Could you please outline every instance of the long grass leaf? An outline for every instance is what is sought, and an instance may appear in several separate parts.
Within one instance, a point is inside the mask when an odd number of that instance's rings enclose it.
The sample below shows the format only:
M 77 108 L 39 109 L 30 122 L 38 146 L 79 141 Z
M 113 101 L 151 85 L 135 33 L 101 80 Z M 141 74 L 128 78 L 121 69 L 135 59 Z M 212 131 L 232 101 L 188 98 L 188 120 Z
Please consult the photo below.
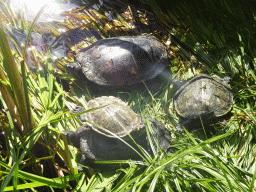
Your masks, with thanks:
M 1 23 L 0 32 L 0 45 L 3 57 L 3 65 L 7 74 L 11 86 L 15 97 L 13 98 L 17 108 L 20 117 L 25 130 L 31 130 L 31 127 L 27 127 L 29 126 L 27 122 L 28 116 L 27 108 L 25 100 L 24 92 L 21 77 L 20 79 L 20 74 L 16 63 L 13 57 L 9 44 L 7 40 L 6 35 L 3 29 L 3 25 Z

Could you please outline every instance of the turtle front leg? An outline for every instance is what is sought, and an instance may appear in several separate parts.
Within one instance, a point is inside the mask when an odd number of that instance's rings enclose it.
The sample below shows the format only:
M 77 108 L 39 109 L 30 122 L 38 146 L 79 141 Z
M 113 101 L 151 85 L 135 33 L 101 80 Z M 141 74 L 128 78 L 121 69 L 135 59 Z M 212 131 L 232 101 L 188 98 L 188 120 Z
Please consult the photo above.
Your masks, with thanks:
M 89 148 L 88 141 L 85 139 L 81 139 L 81 148 L 83 156 L 81 160 L 81 161 L 85 161 L 86 157 L 88 157 L 90 159 L 95 160 L 95 156 L 90 150 L 90 146 Z
M 89 132 L 91 128 L 85 125 L 80 126 L 77 130 L 78 131 L 63 131 L 63 132 L 66 136 L 73 144 L 76 148 L 81 148 L 80 143 L 80 138 L 84 135 L 88 134 L 88 130 Z
M 92 131 L 92 130 L 89 124 L 87 123 L 84 124 L 78 128 L 76 132 L 77 136 L 78 139 L 79 137 L 80 144 L 80 148 L 82 152 L 82 154 L 89 158 L 90 159 L 94 160 L 95 159 L 95 155 L 90 151 L 90 148 L 88 143 L 90 139 L 90 135 L 91 135 L 90 131 Z M 84 158 L 85 160 L 85 157 Z
M 85 154 L 82 154 L 80 162 L 82 165 L 86 165 L 86 158 Z M 82 166 L 78 165 L 78 170 L 79 172 L 84 171 L 84 168 Z
M 184 133 L 183 125 L 185 127 L 187 127 L 187 125 L 191 123 L 191 119 L 187 119 L 187 120 L 177 126 L 176 129 L 177 132 Z

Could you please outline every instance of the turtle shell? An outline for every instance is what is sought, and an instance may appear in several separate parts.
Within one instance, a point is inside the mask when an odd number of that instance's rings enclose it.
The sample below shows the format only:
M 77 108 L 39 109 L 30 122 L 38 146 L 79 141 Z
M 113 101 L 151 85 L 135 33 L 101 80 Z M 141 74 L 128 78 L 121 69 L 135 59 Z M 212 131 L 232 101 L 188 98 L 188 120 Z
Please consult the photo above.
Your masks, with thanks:
M 233 96 L 228 84 L 225 80 L 218 78 L 213 78 L 203 74 L 195 77 L 190 80 L 181 87 L 174 96 L 174 106 L 178 114 L 184 118 L 193 119 L 197 118 L 202 115 L 213 113 L 217 117 L 224 115 L 230 111 L 233 104 Z
M 89 101 L 86 107 L 86 110 L 94 108 L 102 107 L 80 115 L 81 122 L 87 120 L 108 130 L 120 137 L 124 137 L 130 134 L 133 135 L 140 134 L 140 132 L 144 131 L 144 124 L 142 120 L 141 116 L 137 115 L 127 104 L 120 99 L 112 96 L 102 96 Z M 115 136 L 104 130 L 96 126 L 92 125 L 88 123 L 92 129 L 105 136 L 110 137 L 115 137 Z
M 90 46 L 81 50 L 76 56 L 76 60 L 81 64 L 82 71 L 87 78 L 91 81 L 100 85 L 107 85 L 111 86 L 120 85 L 128 85 L 154 78 L 155 77 L 162 72 L 169 62 L 167 49 L 158 39 L 150 35 L 140 36 L 135 37 L 127 36 L 116 37 L 103 39 L 96 42 Z

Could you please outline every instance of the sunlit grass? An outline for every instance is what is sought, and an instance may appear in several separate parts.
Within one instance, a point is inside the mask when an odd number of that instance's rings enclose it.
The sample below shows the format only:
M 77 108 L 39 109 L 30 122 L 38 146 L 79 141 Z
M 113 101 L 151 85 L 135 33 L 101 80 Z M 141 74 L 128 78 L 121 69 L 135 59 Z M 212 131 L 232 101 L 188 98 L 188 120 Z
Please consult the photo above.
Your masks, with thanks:
M 7 23 L 17 27 L 23 26 L 25 30 L 32 32 L 33 25 L 22 18 L 18 18 L 10 12 L 7 5 L 1 1 L 3 24 L 0 31 L 1 61 L 0 79 L 1 105 L 4 112 L 1 118 L 1 125 L 0 129 L 4 131 L 7 142 L 7 153 L 0 153 L 0 181 L 1 191 L 12 191 L 29 188 L 40 189 L 44 186 L 53 191 L 57 188 L 85 191 L 208 191 L 255 191 L 256 167 L 255 157 L 256 113 L 255 99 L 256 91 L 256 80 L 255 73 L 250 66 L 255 66 L 255 60 L 250 58 L 254 56 L 253 41 L 250 50 L 243 26 L 253 27 L 244 22 L 241 27 L 241 31 L 235 31 L 227 21 L 223 19 L 223 24 L 229 31 L 233 38 L 238 37 L 235 45 L 228 41 L 223 29 L 218 33 L 210 30 L 203 20 L 196 20 L 196 16 L 187 6 L 182 7 L 198 30 L 187 34 L 180 30 L 176 30 L 177 34 L 171 33 L 180 37 L 185 46 L 174 46 L 175 38 L 171 49 L 173 53 L 172 71 L 174 76 L 185 80 L 197 74 L 202 72 L 221 77 L 231 76 L 231 85 L 234 96 L 234 103 L 231 113 L 231 118 L 221 124 L 216 124 L 214 135 L 205 135 L 204 131 L 198 130 L 181 134 L 174 131 L 179 119 L 172 105 L 172 96 L 175 90 L 172 85 L 166 87 L 158 94 L 146 95 L 130 92 L 117 94 L 122 98 L 122 96 L 135 112 L 144 116 L 149 130 L 148 115 L 164 123 L 173 136 L 171 146 L 173 153 L 168 154 L 161 152 L 139 162 L 125 161 L 130 167 L 108 172 L 95 171 L 89 168 L 86 172 L 78 173 L 78 166 L 80 158 L 79 150 L 68 144 L 66 138 L 60 133 L 64 130 L 74 130 L 82 123 L 68 111 L 76 105 L 85 106 L 89 100 L 94 97 L 82 83 L 78 82 L 59 65 L 61 70 L 54 69 L 49 55 L 39 57 L 41 66 L 37 68 L 35 74 L 27 67 L 25 57 L 26 47 L 18 53 L 12 52 L 8 46 L 7 39 L 4 29 Z M 87 12 L 87 16 L 73 16 L 66 25 L 69 30 L 78 27 L 92 27 L 103 37 L 128 33 L 119 30 L 115 31 L 119 26 L 128 27 L 122 21 L 109 24 L 103 15 L 98 14 L 106 26 L 104 28 L 99 25 L 92 15 Z M 180 24 L 189 24 L 182 20 L 183 13 L 172 8 L 161 22 L 175 21 Z M 56 172 L 55 179 L 42 175 L 46 172 L 43 162 L 48 161 Z M 64 91 L 56 76 L 67 80 L 71 83 L 69 92 Z M 35 156 L 38 145 L 43 146 L 42 157 Z M 156 14 L 162 14 L 161 8 L 152 0 Z M 88 23 L 75 23 L 75 21 L 83 19 Z M 232 10 L 229 3 L 224 8 Z M 57 165 L 60 161 L 64 162 L 65 166 Z M 239 14 L 228 12 L 235 17 Z M 34 170 L 31 174 L 26 169 Z M 209 0 L 208 4 L 215 3 Z M 244 15 L 250 15 L 249 11 Z M 91 38 L 92 42 L 97 39 Z M 226 3 L 230 1 L 220 1 Z

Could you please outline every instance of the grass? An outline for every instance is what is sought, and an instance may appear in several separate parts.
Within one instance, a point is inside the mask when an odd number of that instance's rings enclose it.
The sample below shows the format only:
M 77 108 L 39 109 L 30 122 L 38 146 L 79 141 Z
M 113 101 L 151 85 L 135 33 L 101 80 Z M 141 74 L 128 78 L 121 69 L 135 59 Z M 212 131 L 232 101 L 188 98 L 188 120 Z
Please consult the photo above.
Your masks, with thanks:
M 239 6 L 235 6 L 229 1 L 208 1 L 200 4 L 181 1 L 173 5 L 172 9 L 167 10 L 153 0 L 146 1 L 165 25 L 167 33 L 171 35 L 172 43 L 170 47 L 172 58 L 171 69 L 174 77 L 180 78 L 185 80 L 199 73 L 207 73 L 214 76 L 223 77 L 227 75 L 231 77 L 231 85 L 234 96 L 234 103 L 231 113 L 231 117 L 225 123 L 213 125 L 215 132 L 208 134 L 209 130 L 197 130 L 181 134 L 174 131 L 178 121 L 178 117 L 172 106 L 172 96 L 175 90 L 172 85 L 165 87 L 160 93 L 147 96 L 131 92 L 121 92 L 116 94 L 124 99 L 136 113 L 152 117 L 164 123 L 173 136 L 171 147 L 176 150 L 171 154 L 161 152 L 152 157 L 147 157 L 138 162 L 128 161 L 129 168 L 121 168 L 115 171 L 96 171 L 90 168 L 85 172 L 78 172 L 78 165 L 81 155 L 77 149 L 71 146 L 61 132 L 65 130 L 75 130 L 80 124 L 79 120 L 68 110 L 77 104 L 84 106 L 93 96 L 84 85 L 65 72 L 59 63 L 60 69 L 54 68 L 50 55 L 46 53 L 47 59 L 43 56 L 39 58 L 41 66 L 36 66 L 36 73 L 32 72 L 28 67 L 25 57 L 26 45 L 23 50 L 13 52 L 7 42 L 8 37 L 5 32 L 6 24 L 10 23 L 14 26 L 23 26 L 26 31 L 39 30 L 34 24 L 12 14 L 5 3 L 1 1 L 1 17 L 4 18 L 0 30 L 1 63 L 0 74 L 1 105 L 2 109 L 0 129 L 6 133 L 7 149 L 0 151 L 0 191 L 13 191 L 29 189 L 33 191 L 54 190 L 93 191 L 227 191 L 255 191 L 256 167 L 255 159 L 256 111 L 255 101 L 256 89 L 254 49 L 254 41 L 251 35 L 254 29 L 255 19 L 251 19 L 254 14 L 253 10 L 244 8 L 250 4 L 240 2 Z M 87 12 L 84 18 L 89 22 L 85 25 L 70 21 L 66 26 L 70 29 L 78 27 L 93 27 L 103 37 L 130 33 L 126 24 L 122 32 L 117 25 L 125 22 L 124 18 L 118 22 L 107 22 L 105 16 L 98 12 L 97 14 L 107 28 L 102 27 L 92 15 Z M 67 79 L 72 87 L 69 92 L 64 91 L 57 78 Z M 220 5 L 224 14 L 217 12 L 210 17 L 206 17 L 204 10 L 217 9 Z M 237 18 L 241 16 L 242 21 L 241 25 L 233 22 L 230 18 Z M 147 123 L 147 129 L 150 134 L 150 127 Z M 194 13 L 195 8 L 202 11 Z M 143 151 L 137 151 L 143 155 Z M 74 21 L 79 18 L 73 17 Z

